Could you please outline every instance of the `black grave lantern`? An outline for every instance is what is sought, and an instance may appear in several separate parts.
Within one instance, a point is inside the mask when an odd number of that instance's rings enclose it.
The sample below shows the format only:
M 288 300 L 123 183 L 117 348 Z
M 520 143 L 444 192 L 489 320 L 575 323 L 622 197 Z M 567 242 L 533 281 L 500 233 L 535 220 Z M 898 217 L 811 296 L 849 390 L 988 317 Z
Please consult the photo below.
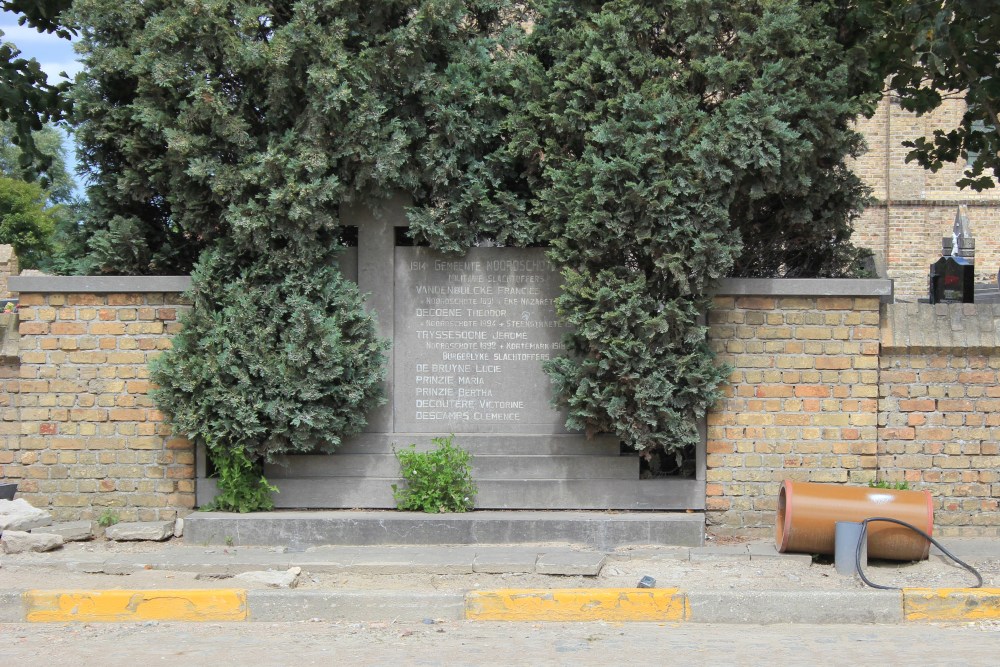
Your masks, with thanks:
M 972 236 L 966 205 L 959 205 L 953 227 L 952 236 L 942 238 L 942 257 L 931 265 L 929 279 L 929 303 L 974 303 L 975 253 L 975 240 Z
M 974 303 L 974 264 L 964 257 L 948 256 L 941 258 L 931 265 L 930 276 L 930 303 Z

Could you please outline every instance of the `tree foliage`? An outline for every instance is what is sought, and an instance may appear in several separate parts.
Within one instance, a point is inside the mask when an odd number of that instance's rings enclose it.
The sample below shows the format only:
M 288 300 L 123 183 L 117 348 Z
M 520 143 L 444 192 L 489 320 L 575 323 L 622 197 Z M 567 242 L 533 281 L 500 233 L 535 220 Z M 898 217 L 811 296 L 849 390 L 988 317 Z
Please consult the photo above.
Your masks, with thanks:
M 0 176 L 0 243 L 12 245 L 23 268 L 36 268 L 48 254 L 51 248 L 50 241 L 56 222 L 54 212 L 46 207 L 47 196 L 44 190 L 37 184 Z
M 74 200 L 75 181 L 67 166 L 64 136 L 60 130 L 50 124 L 41 129 L 30 134 L 36 151 L 41 154 L 49 166 L 45 173 L 40 175 L 32 166 L 25 167 L 24 150 L 18 142 L 14 125 L 8 122 L 0 122 L 0 173 L 8 177 L 37 183 L 45 189 L 51 204 L 68 204 Z
M 0 121 L 9 122 L 14 130 L 11 140 L 22 148 L 20 167 L 45 172 L 51 167 L 51 154 L 36 146 L 34 133 L 41 131 L 46 124 L 56 122 L 65 118 L 71 107 L 67 94 L 70 85 L 68 81 L 51 84 L 36 59 L 23 59 L 16 45 L 10 42 L 0 42 Z M 65 21 L 63 14 L 72 6 L 72 0 L 1 0 L 0 9 L 18 14 L 20 24 L 67 39 L 74 33 L 73 27 Z M 0 39 L 5 34 L 0 30 Z
M 520 193 L 524 210 L 534 239 L 547 243 L 565 278 L 558 311 L 574 328 L 566 354 L 547 365 L 561 403 L 570 409 L 569 426 L 616 433 L 635 449 L 678 448 L 695 441 L 697 419 L 714 400 L 725 374 L 707 349 L 702 318 L 713 281 L 727 275 L 839 276 L 851 273 L 860 255 L 849 243 L 851 219 L 860 212 L 867 191 L 845 165 L 845 158 L 859 154 L 861 142 L 850 121 L 875 100 L 854 90 L 855 67 L 825 5 L 725 0 L 539 2 L 533 29 L 520 50 L 510 82 L 511 112 L 502 125 L 505 142 L 484 163 L 503 172 L 490 182 L 505 184 L 504 197 Z M 522 182 L 511 185 L 510 174 L 521 174 Z
M 290 225 L 303 235 L 338 223 L 338 206 L 353 202 L 378 202 L 396 189 L 410 192 L 429 209 L 447 200 L 449 210 L 459 210 L 461 203 L 450 204 L 455 182 L 475 184 L 476 158 L 500 112 L 481 76 L 502 53 L 500 41 L 506 2 L 446 0 L 364 2 L 203 0 L 195 3 L 83 0 L 76 5 L 83 24 L 85 79 L 76 96 L 83 164 L 94 174 L 94 246 L 96 263 L 108 272 L 173 273 L 191 267 L 199 252 L 221 237 L 238 233 L 241 243 L 264 247 L 273 228 Z
M 0 123 L 0 173 L 8 178 L 38 185 L 42 192 L 41 203 L 45 214 L 38 218 L 38 233 L 44 242 L 28 253 L 26 268 L 36 268 L 56 274 L 86 273 L 89 263 L 86 259 L 86 242 L 81 220 L 87 204 L 75 194 L 75 182 L 67 167 L 63 132 L 49 124 L 31 135 L 36 149 L 50 165 L 45 173 L 39 174 L 32 166 L 24 167 L 22 147 L 15 143 L 15 129 L 12 123 Z
M 570 426 L 616 433 L 638 450 L 691 443 L 696 419 L 714 398 L 726 373 L 712 362 L 701 319 L 713 281 L 725 275 L 843 275 L 857 259 L 847 239 L 866 192 L 843 163 L 861 147 L 850 120 L 874 101 L 857 86 L 861 59 L 827 3 L 746 0 L 578 1 L 437 0 L 257 2 L 238 0 L 79 0 L 86 73 L 75 97 L 85 164 L 94 174 L 91 256 L 106 271 L 153 273 L 186 270 L 200 256 L 186 333 L 160 365 L 161 400 L 184 433 L 260 456 L 319 445 L 332 448 L 371 402 L 381 351 L 354 289 L 331 268 L 344 204 L 375 204 L 400 189 L 412 196 L 411 234 L 441 250 L 455 253 L 485 240 L 502 245 L 545 244 L 565 277 L 559 312 L 575 327 L 565 356 L 548 365 L 560 402 L 570 408 Z
M 995 186 L 1000 160 L 1000 51 L 1000 23 L 996 19 L 997 3 L 993 0 L 943 0 L 939 2 L 916 2 L 905 0 L 862 0 L 856 11 L 871 20 L 878 29 L 873 31 L 869 48 L 872 54 L 873 71 L 888 77 L 889 87 L 904 109 L 922 114 L 935 110 L 949 97 L 964 97 L 967 107 L 957 128 L 937 128 L 931 137 L 918 137 L 904 143 L 913 149 L 906 158 L 936 172 L 945 164 L 973 159 L 958 185 L 980 191 Z

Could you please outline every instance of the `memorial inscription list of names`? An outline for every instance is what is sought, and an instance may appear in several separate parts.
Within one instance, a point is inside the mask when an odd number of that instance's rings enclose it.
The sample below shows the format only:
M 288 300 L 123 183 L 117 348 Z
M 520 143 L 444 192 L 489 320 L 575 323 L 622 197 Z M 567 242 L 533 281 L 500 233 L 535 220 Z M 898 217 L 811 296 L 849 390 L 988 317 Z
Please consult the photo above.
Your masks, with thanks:
M 557 317 L 554 302 L 559 293 L 560 276 L 541 249 L 477 248 L 461 258 L 450 258 L 424 248 L 396 248 L 396 382 L 394 399 L 396 430 L 439 433 L 460 432 L 564 432 L 565 415 L 551 407 L 551 383 L 542 369 L 543 362 L 563 352 L 562 335 L 567 329 Z

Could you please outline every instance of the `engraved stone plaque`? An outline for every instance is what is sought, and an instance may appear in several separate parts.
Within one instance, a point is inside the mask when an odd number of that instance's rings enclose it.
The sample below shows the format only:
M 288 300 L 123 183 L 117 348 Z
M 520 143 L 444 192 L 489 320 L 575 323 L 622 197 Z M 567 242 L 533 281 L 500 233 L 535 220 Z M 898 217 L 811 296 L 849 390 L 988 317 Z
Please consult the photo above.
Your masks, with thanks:
M 541 365 L 564 351 L 561 339 L 567 328 L 556 316 L 554 300 L 559 294 L 560 275 L 541 249 L 495 248 L 473 248 L 463 257 L 448 257 L 426 248 L 395 247 L 394 419 L 396 432 L 429 433 L 565 433 L 565 413 L 551 407 L 551 384 Z

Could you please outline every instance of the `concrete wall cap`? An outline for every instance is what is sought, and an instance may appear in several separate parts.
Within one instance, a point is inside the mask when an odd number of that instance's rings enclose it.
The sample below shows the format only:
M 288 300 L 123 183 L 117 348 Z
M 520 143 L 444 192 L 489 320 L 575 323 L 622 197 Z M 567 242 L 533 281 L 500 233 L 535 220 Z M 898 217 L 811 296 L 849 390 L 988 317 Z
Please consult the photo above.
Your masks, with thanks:
M 893 284 L 891 280 L 883 279 L 823 279 L 741 278 L 720 279 L 715 296 L 777 296 L 800 297 L 890 297 L 893 292 Z
M 190 288 L 191 280 L 190 276 L 11 276 L 8 287 L 12 292 L 25 293 L 182 293 Z

